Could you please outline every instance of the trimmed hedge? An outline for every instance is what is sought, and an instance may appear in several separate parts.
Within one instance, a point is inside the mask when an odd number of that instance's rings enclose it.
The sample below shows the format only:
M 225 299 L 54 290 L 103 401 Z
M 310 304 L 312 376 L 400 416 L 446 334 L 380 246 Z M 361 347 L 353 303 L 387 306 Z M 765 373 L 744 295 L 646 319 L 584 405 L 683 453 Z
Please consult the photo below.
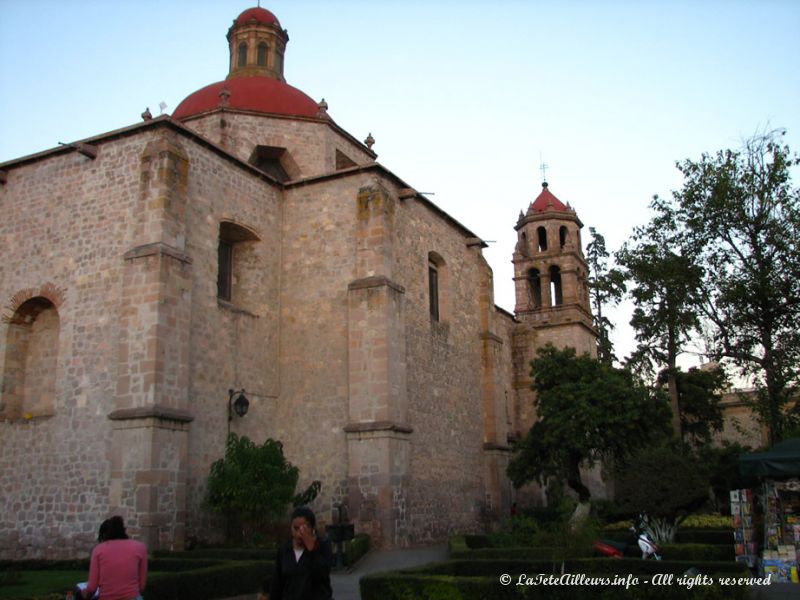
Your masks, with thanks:
M 368 535 L 361 533 L 355 535 L 355 537 L 351 540 L 344 542 L 343 562 L 345 566 L 350 567 L 357 563 L 370 549 L 370 539 Z
M 229 561 L 223 563 L 195 570 L 164 574 L 149 579 L 144 595 L 149 600 L 208 600 L 252 593 L 258 591 L 265 577 L 272 574 L 274 566 L 273 561 Z
M 702 561 L 735 561 L 734 545 L 732 543 L 726 544 L 688 543 L 682 543 L 678 544 L 667 544 L 659 546 L 660 553 L 663 558 L 669 560 Z M 639 557 L 641 552 L 636 552 Z
M 691 561 L 624 559 L 597 558 L 593 559 L 584 558 L 580 559 L 567 559 L 564 563 L 566 572 L 599 575 L 633 574 L 637 575 L 673 574 L 677 576 L 681 575 L 691 568 L 695 568 L 706 574 L 717 573 L 734 576 L 747 573 L 747 569 L 735 562 L 717 561 L 700 563 Z M 402 573 L 456 576 L 498 576 L 502 573 L 553 573 L 555 567 L 560 571 L 561 561 L 545 560 L 507 559 L 477 559 L 475 560 L 449 560 L 411 569 L 404 569 Z
M 696 598 L 705 600 L 728 599 L 747 599 L 750 589 L 744 586 L 698 585 L 691 587 L 678 584 L 676 580 L 691 568 L 714 577 L 749 577 L 749 570 L 734 561 L 731 531 L 689 530 L 683 532 L 684 540 L 696 542 L 666 545 L 661 548 L 665 561 L 642 560 L 636 543 L 628 544 L 632 558 L 572 558 L 564 561 L 564 571 L 568 574 L 622 581 L 630 577 L 639 578 L 639 585 L 584 585 L 579 582 L 570 585 L 536 585 L 517 585 L 520 576 L 534 577 L 538 575 L 560 577 L 561 561 L 553 561 L 554 549 L 540 547 L 492 548 L 486 535 L 453 536 L 449 540 L 450 560 L 417 568 L 367 576 L 360 580 L 362 600 L 497 600 L 551 598 L 569 600 L 629 598 L 638 599 L 678 600 Z M 647 583 L 654 575 L 673 576 L 672 584 L 656 585 Z M 604 532 L 603 537 L 632 541 L 630 532 Z M 503 585 L 499 579 L 501 574 L 511 575 L 510 585 Z M 593 551 L 587 548 L 587 555 Z
M 720 544 L 718 545 L 727 544 L 733 546 L 734 542 L 734 536 L 733 529 L 679 529 L 676 535 L 676 543 Z
M 733 546 L 734 542 L 733 529 L 679 529 L 676 534 L 675 541 L 676 544 L 689 543 L 719 545 L 728 545 Z M 601 538 L 611 539 L 617 541 L 629 541 L 632 537 L 631 531 L 615 530 L 603 530 L 600 534 Z
M 361 600 L 512 600 L 545 598 L 559 600 L 593 600 L 598 598 L 608 600 L 617 598 L 659 600 L 682 600 L 686 598 L 696 598 L 706 600 L 745 600 L 748 596 L 748 588 L 742 586 L 730 587 L 717 584 L 687 588 L 678 584 L 658 586 L 641 583 L 629 586 L 583 585 L 517 585 L 517 580 L 512 579 L 509 585 L 502 585 L 499 580 L 499 575 L 510 571 L 501 569 L 490 576 L 478 577 L 431 575 L 403 571 L 365 576 L 360 581 Z
M 185 553 L 178 553 L 178 558 L 168 558 L 160 556 L 149 561 L 148 567 L 150 574 L 144 596 L 149 600 L 209 600 L 253 593 L 259 590 L 264 579 L 273 573 L 274 564 L 272 560 L 241 561 L 185 558 Z M 61 570 L 79 570 L 88 573 L 89 561 L 4 561 L 0 562 L 0 569 L 22 571 Z M 40 595 L 37 600 L 63 599 L 63 592 L 54 594 Z
M 276 547 L 267 547 L 263 548 L 206 548 L 175 552 L 162 550 L 153 552 L 154 559 L 165 558 L 177 558 L 189 560 L 200 559 L 233 560 L 244 560 L 248 561 L 257 560 L 269 560 L 274 559 L 276 552 Z
M 62 570 L 85 570 L 88 574 L 89 564 L 89 559 L 61 560 L 26 559 L 13 561 L 11 560 L 0 560 L 0 571 L 6 571 L 10 570 L 21 571 Z
M 557 554 L 553 548 L 545 547 L 488 547 L 486 536 L 455 536 L 449 539 L 450 558 L 455 559 L 528 559 L 532 560 L 547 559 Z M 735 561 L 733 543 L 718 544 L 680 543 L 682 544 L 669 544 L 660 546 L 660 552 L 663 558 L 668 560 L 689 561 Z M 635 543 L 630 543 L 625 552 L 625 557 L 636 558 L 641 558 L 641 551 Z M 589 547 L 579 554 L 587 558 L 593 556 L 593 549 Z

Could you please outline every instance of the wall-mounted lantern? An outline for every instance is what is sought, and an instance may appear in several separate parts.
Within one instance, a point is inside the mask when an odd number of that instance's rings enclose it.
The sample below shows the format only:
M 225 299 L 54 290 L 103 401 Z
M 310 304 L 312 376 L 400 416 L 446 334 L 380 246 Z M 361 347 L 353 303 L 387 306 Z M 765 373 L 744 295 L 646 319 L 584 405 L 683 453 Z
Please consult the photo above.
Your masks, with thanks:
M 228 416 L 228 434 L 230 434 L 230 422 L 233 420 L 234 414 L 240 418 L 245 416 L 248 411 L 250 402 L 245 395 L 245 390 L 243 389 L 237 390 L 229 389 Z

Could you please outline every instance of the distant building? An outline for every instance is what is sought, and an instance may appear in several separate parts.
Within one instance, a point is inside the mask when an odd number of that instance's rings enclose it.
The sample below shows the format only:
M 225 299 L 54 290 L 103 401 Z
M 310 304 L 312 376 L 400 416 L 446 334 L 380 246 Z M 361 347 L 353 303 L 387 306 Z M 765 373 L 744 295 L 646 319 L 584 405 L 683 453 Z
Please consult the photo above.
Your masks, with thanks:
M 281 440 L 288 458 L 301 469 L 301 486 L 320 479 L 323 490 L 314 505 L 324 523 L 337 505 L 344 504 L 357 528 L 387 547 L 442 540 L 454 531 L 472 531 L 509 513 L 513 494 L 505 474 L 510 440 L 525 433 L 533 421 L 529 365 L 537 347 L 549 342 L 595 353 L 578 215 L 545 188 L 516 223 L 514 316 L 494 306 L 492 272 L 481 252 L 485 242 L 377 162 L 371 137 L 362 143 L 332 121 L 325 106 L 284 82 L 283 57 L 289 37 L 272 12 L 253 7 L 240 14 L 228 31 L 230 71 L 226 79 L 190 94 L 170 116 L 154 118 L 146 111 L 138 124 L 0 164 L 2 322 L 0 329 L 0 558 L 77 556 L 91 548 L 99 523 L 110 514 L 123 514 L 131 532 L 154 548 L 181 548 L 189 535 L 213 540 L 221 529 L 202 505 L 210 464 L 222 456 L 228 430 L 260 442 L 269 437 Z M 244 417 L 229 414 L 229 400 L 247 397 L 250 408 Z

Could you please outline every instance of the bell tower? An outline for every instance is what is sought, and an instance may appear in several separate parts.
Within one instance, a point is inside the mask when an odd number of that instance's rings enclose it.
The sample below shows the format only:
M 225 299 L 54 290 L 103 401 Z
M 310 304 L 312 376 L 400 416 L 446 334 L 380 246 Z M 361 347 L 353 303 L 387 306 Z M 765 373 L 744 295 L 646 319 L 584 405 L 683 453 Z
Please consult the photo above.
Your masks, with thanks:
M 525 213 L 520 212 L 516 227 L 518 239 L 513 256 L 517 323 L 514 334 L 515 387 L 518 393 L 516 426 L 518 436 L 528 431 L 535 418 L 531 391 L 530 361 L 535 358 L 537 349 L 549 343 L 559 348 L 574 347 L 578 354 L 587 353 L 596 357 L 596 333 L 593 327 L 588 288 L 588 268 L 582 252 L 580 230 L 583 225 L 572 207 L 563 203 L 550 192 L 546 181 L 540 193 Z
M 277 18 L 268 10 L 258 7 L 246 10 L 235 19 L 227 34 L 230 52 L 230 66 L 228 79 L 233 77 L 264 76 L 284 82 L 284 57 L 286 45 L 289 39 L 288 32 L 282 28 Z

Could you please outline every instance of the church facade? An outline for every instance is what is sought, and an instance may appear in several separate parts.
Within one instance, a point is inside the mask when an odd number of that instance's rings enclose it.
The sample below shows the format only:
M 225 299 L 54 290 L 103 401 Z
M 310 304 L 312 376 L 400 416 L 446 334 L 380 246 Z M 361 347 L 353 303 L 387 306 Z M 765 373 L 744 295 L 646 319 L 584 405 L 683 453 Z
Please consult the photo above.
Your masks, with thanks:
M 485 242 L 375 160 L 371 138 L 361 142 L 335 124 L 324 106 L 285 82 L 282 63 L 289 36 L 271 12 L 254 7 L 237 16 L 228 32 L 230 70 L 227 78 L 189 95 L 170 116 L 144 117 L 138 124 L 0 164 L 2 318 L 0 331 L 0 558 L 79 556 L 92 546 L 98 523 L 113 513 L 123 515 L 131 533 L 155 549 L 181 549 L 189 537 L 212 540 L 221 532 L 202 504 L 210 465 L 223 456 L 227 433 L 281 440 L 287 458 L 301 470 L 301 488 L 316 479 L 323 485 L 314 507 L 324 524 L 339 505 L 380 546 L 402 546 L 442 540 L 453 532 L 478 530 L 508 514 L 513 492 L 505 474 L 512 440 L 524 434 L 535 419 L 528 363 L 544 342 L 595 353 L 578 216 L 545 188 L 517 220 L 514 256 L 516 303 L 514 315 L 494 306 L 492 271 L 481 253 Z M 242 417 L 230 405 L 242 397 L 250 403 Z

